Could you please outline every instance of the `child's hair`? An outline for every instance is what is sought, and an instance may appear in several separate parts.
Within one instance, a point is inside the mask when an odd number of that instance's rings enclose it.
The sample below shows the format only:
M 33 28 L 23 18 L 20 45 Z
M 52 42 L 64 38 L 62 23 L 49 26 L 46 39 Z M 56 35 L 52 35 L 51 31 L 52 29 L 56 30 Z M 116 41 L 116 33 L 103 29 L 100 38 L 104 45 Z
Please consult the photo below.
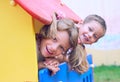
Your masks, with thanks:
M 92 15 L 89 15 L 84 19 L 83 24 L 90 23 L 88 22 L 94 21 L 98 22 L 102 27 L 105 33 L 107 29 L 106 22 L 105 21 L 102 17 L 95 14 Z M 104 36 L 104 35 L 103 34 L 103 36 Z
M 76 49 L 74 49 L 71 53 L 69 57 L 69 63 L 71 67 L 71 69 L 73 69 L 79 73 L 83 73 L 87 71 L 89 67 L 88 64 L 87 58 L 86 57 L 87 55 L 83 46 L 81 45 L 77 45 Z
M 72 20 L 64 18 L 64 19 L 57 20 L 55 14 L 53 16 L 53 20 L 51 24 L 49 25 L 44 25 L 41 29 L 38 35 L 37 34 L 37 38 L 41 38 L 39 39 L 45 38 L 43 39 L 48 38 L 54 38 L 56 36 L 56 32 L 59 31 L 64 31 L 68 32 L 69 36 L 69 42 L 72 48 L 75 48 L 77 46 L 79 33 L 78 28 L 77 28 Z M 62 36 L 61 38 L 63 38 Z

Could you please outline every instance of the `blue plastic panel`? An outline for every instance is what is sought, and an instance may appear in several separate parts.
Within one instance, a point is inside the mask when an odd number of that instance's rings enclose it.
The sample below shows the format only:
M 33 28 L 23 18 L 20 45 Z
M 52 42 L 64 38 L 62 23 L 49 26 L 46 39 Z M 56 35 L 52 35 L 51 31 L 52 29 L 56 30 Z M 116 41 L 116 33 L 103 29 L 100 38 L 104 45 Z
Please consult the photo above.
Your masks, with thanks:
M 58 67 L 60 67 L 60 71 L 57 72 L 56 75 L 52 76 L 50 75 L 50 71 L 48 69 L 44 69 L 40 70 L 38 76 L 39 74 L 39 82 L 94 82 L 93 75 L 93 68 L 90 67 L 87 72 L 83 73 L 85 74 L 80 74 L 74 71 L 75 70 L 70 70 L 68 65 L 66 64 L 68 63 L 63 63 Z M 87 57 L 87 59 L 89 63 L 90 64 L 94 63 L 92 61 L 92 55 L 89 54 Z

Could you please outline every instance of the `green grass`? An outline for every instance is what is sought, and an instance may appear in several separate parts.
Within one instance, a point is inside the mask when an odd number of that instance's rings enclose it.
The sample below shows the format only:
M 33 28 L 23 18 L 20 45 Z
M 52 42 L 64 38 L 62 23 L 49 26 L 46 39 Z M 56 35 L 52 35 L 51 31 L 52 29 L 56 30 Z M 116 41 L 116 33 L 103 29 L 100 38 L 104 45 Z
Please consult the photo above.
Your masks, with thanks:
M 120 66 L 113 66 L 115 65 L 111 66 L 106 66 L 102 65 L 102 66 L 95 67 L 94 70 L 94 82 L 120 82 Z

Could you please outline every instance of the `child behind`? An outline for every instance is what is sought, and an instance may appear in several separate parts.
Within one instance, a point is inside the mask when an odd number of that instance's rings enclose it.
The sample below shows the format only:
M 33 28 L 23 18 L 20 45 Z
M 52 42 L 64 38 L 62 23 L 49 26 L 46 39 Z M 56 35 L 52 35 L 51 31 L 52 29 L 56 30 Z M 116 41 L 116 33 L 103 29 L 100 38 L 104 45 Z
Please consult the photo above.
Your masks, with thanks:
M 77 26 L 79 29 L 79 36 L 78 43 L 81 44 L 91 44 L 97 42 L 100 38 L 104 36 L 106 32 L 106 28 L 107 29 L 105 20 L 101 17 L 97 15 L 93 14 L 94 15 L 90 15 L 86 17 L 82 23 L 77 24 Z

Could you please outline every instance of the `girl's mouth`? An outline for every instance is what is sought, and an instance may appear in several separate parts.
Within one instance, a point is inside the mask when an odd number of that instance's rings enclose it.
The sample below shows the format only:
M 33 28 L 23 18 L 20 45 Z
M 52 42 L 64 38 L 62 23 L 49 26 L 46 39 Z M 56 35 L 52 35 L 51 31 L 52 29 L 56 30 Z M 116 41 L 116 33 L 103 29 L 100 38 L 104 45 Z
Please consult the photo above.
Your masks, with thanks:
M 86 35 L 83 35 L 85 40 L 88 41 L 89 41 L 89 40 Z
M 49 55 L 52 55 L 53 54 L 48 48 L 47 46 L 46 49 Z

